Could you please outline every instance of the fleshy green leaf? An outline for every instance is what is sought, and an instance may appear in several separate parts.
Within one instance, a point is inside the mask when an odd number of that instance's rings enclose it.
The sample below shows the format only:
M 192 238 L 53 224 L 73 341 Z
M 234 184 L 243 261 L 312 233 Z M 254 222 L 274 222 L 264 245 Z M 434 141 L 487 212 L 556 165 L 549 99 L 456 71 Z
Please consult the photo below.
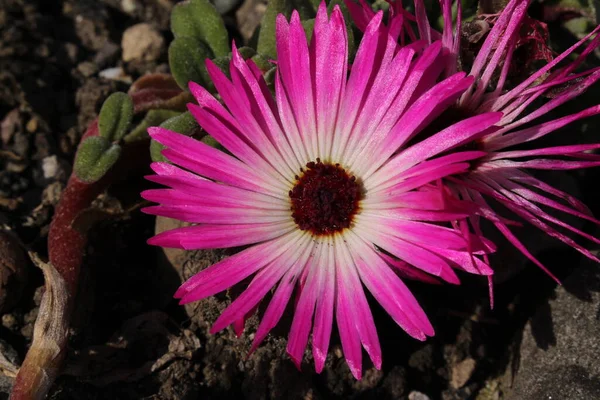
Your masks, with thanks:
M 181 112 L 177 111 L 162 109 L 153 109 L 148 111 L 143 119 L 123 140 L 127 143 L 148 138 L 147 129 L 152 126 L 157 126 L 170 118 L 175 117 L 181 114 Z
M 134 110 L 133 103 L 127 94 L 120 92 L 116 92 L 109 96 L 105 101 L 100 112 L 98 122 L 99 134 L 110 142 L 116 142 L 122 139 L 127 132 L 132 119 Z
M 251 58 L 256 55 L 256 50 L 252 49 L 254 48 L 244 46 L 239 48 L 238 51 L 243 58 L 243 59 L 247 60 L 247 59 Z M 231 51 L 229 54 L 231 55 Z
M 257 66 L 263 73 L 271 69 L 273 66 L 267 57 L 264 56 L 260 54 L 256 54 L 251 58 Z
M 306 20 L 302 21 L 302 25 L 306 35 L 308 43 L 309 42 L 310 43 L 313 33 L 314 29 L 315 19 L 308 19 L 310 20 Z
M 228 79 L 231 79 L 230 71 L 229 68 L 231 60 L 231 56 L 222 56 L 212 59 L 213 63 L 226 75 Z
M 188 82 L 192 81 L 210 88 L 212 84 L 205 66 L 205 60 L 214 58 L 214 55 L 206 43 L 190 37 L 177 37 L 171 44 L 169 48 L 169 61 L 171 72 L 177 83 L 183 90 L 188 90 Z
M 194 117 L 189 112 L 185 112 L 177 116 L 170 118 L 163 122 L 160 126 L 166 129 L 189 136 L 200 129 Z M 150 146 L 151 159 L 156 162 L 160 161 L 167 162 L 166 158 L 160 152 L 166 147 L 152 139 Z
M 264 78 L 270 90 L 274 93 L 274 88 L 276 73 L 277 67 L 273 67 L 267 71 L 264 75 Z
M 209 135 L 205 135 L 200 141 L 214 148 L 218 149 L 222 149 L 222 148 L 219 142 L 211 136 Z
M 175 38 L 189 37 L 207 43 L 215 56 L 223 56 L 228 54 L 230 50 L 228 34 L 222 19 L 213 5 L 207 0 L 189 0 L 177 4 L 173 9 L 171 15 L 171 29 Z
M 86 139 L 82 142 L 78 150 L 74 165 L 74 172 L 79 179 L 85 182 L 90 183 L 96 182 L 103 177 L 116 162 L 119 158 L 121 151 L 121 147 L 117 144 L 111 143 L 107 138 L 99 136 L 94 136 Z

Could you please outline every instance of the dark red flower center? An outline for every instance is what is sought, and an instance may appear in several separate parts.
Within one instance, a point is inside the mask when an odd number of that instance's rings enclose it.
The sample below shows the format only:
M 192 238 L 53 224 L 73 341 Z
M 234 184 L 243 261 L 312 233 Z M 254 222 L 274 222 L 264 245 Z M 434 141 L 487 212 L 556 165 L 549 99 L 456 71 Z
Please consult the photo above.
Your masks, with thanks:
M 341 231 L 350 226 L 359 208 L 359 202 L 364 194 L 362 186 L 355 177 L 350 175 L 338 164 L 322 163 L 318 158 L 316 162 L 310 162 L 306 165 L 306 169 L 301 169 L 301 176 L 296 176 L 296 184 L 289 193 L 291 200 L 292 217 L 300 229 L 310 231 L 316 235 L 326 235 Z

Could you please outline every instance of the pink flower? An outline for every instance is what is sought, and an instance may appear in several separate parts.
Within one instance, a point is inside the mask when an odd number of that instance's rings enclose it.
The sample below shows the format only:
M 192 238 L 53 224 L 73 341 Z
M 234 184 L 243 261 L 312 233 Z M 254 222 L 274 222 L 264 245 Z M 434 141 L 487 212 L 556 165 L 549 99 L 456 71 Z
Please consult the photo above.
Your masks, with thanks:
M 471 86 L 442 117 L 450 121 L 491 112 L 500 112 L 504 115 L 497 125 L 502 128 L 476 138 L 469 148 L 487 152 L 483 158 L 474 162 L 470 171 L 449 178 L 450 188 L 462 198 L 479 204 L 484 215 L 490 218 L 503 235 L 529 259 L 556 279 L 525 247 L 508 227 L 506 222 L 499 218 L 488 204 L 490 200 L 501 204 L 527 222 L 576 249 L 591 259 L 598 261 L 597 257 L 559 229 L 565 230 L 596 243 L 600 240 L 568 224 L 544 209 L 554 209 L 598 224 L 586 206 L 570 195 L 549 185 L 529 174 L 526 170 L 567 170 L 600 166 L 600 156 L 589 152 L 600 147 L 599 143 L 531 148 L 522 151 L 516 146 L 537 140 L 573 122 L 600 113 L 600 106 L 595 106 L 574 114 L 542 123 L 531 123 L 564 103 L 577 97 L 600 78 L 600 68 L 575 72 L 585 59 L 600 43 L 599 27 L 523 81 L 511 88 L 506 82 L 513 63 L 514 50 L 523 40 L 522 31 L 531 25 L 531 20 L 526 14 L 529 0 L 511 0 L 500 14 L 486 17 L 493 24 L 474 60 L 469 73 L 474 80 Z M 441 38 L 447 58 L 446 73 L 455 73 L 460 53 L 460 33 L 452 27 L 451 0 L 440 0 L 445 22 L 443 32 L 439 34 L 429 26 L 422 1 L 415 0 L 415 18 L 406 12 L 399 1 L 391 2 L 390 28 L 381 29 L 395 32 L 395 38 L 403 32 L 408 32 L 406 42 L 428 43 L 437 38 Z M 360 6 L 349 0 L 345 0 L 358 27 L 362 27 L 374 14 L 368 5 L 362 0 Z M 564 64 L 564 60 L 591 40 L 574 61 Z M 468 221 L 476 233 L 480 233 L 479 218 L 473 215 Z M 413 33 L 407 21 L 417 21 L 419 38 Z M 534 101 L 549 98 L 544 104 L 536 105 Z M 460 7 L 457 23 L 460 27 Z
M 163 154 L 171 163 L 154 163 L 151 180 L 170 188 L 144 191 L 143 197 L 160 205 L 145 208 L 145 212 L 198 224 L 162 233 L 148 241 L 152 245 L 193 249 L 248 247 L 197 274 L 182 285 L 175 295 L 185 304 L 217 294 L 253 275 L 250 285 L 222 314 L 211 329 L 213 333 L 233 324 L 240 333 L 245 319 L 269 291 L 275 290 L 257 331 L 252 348 L 256 348 L 278 322 L 296 287 L 298 296 L 286 351 L 299 368 L 311 332 L 316 371 L 322 371 L 335 318 L 344 353 L 353 375 L 360 379 L 363 345 L 377 369 L 381 366 L 381 351 L 373 319 L 363 289 L 363 285 L 409 335 L 421 341 L 435 333 L 427 317 L 400 277 L 432 280 L 432 276 L 455 284 L 459 281 L 454 269 L 485 275 L 493 273 L 477 256 L 494 250 L 485 239 L 477 245 L 444 222 L 468 217 L 471 204 L 453 198 L 439 180 L 448 175 L 466 171 L 470 161 L 486 154 L 477 150 L 440 155 L 494 130 L 501 113 L 483 113 L 453 125 L 411 146 L 406 145 L 470 87 L 474 80 L 458 72 L 437 83 L 442 50 L 440 41 L 427 46 L 407 46 L 399 50 L 394 40 L 380 32 L 382 13 L 376 14 L 368 26 L 348 75 L 346 26 L 337 6 L 329 19 L 323 2 L 318 11 L 310 46 L 296 12 L 288 23 L 281 14 L 277 20 L 278 67 L 274 99 L 254 62 L 244 61 L 234 46 L 230 80 L 210 61 L 206 66 L 226 108 L 201 86 L 189 84 L 198 104 L 188 107 L 201 126 L 230 152 L 232 156 L 187 137 L 159 128 L 148 129 L 153 138 L 167 147 Z

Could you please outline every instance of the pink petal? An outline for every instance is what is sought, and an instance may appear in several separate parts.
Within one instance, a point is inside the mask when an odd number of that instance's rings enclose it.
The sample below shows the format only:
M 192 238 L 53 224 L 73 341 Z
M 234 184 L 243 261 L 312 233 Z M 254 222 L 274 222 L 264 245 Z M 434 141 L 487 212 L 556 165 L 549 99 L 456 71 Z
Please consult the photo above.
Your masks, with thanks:
M 229 206 L 233 208 L 247 208 L 277 211 L 285 211 L 289 212 L 289 205 L 285 201 L 262 195 L 257 193 L 245 191 L 241 189 L 220 184 L 209 181 L 197 181 L 197 185 L 193 186 L 186 186 L 185 181 L 182 185 L 180 178 L 175 177 L 155 176 L 149 180 L 171 186 L 177 186 L 177 189 L 153 189 L 142 192 L 141 196 L 147 200 L 156 202 L 169 206 L 203 206 L 201 205 L 220 207 Z
M 457 164 L 443 165 L 436 168 L 415 176 L 401 180 L 405 177 L 401 174 L 393 177 L 394 179 L 388 181 L 378 186 L 371 188 L 373 196 L 381 196 L 390 201 L 394 201 L 396 196 L 401 195 L 411 190 L 416 189 L 424 185 L 442 178 L 467 171 L 470 167 L 470 163 L 455 163 Z M 371 182 L 367 179 L 367 187 L 369 188 Z M 399 183 L 393 184 L 398 181 L 401 181 Z
M 336 319 L 341 342 L 344 355 L 351 372 L 355 379 L 360 380 L 362 376 L 362 352 L 360 338 L 355 323 L 355 310 L 351 301 L 348 299 L 349 295 L 340 282 L 340 278 L 338 278 L 336 309 Z
M 280 212 L 272 210 L 240 207 L 234 208 L 230 207 L 198 206 L 176 205 L 172 206 L 153 206 L 142 208 L 143 213 L 167 217 L 193 223 L 220 224 L 231 225 L 231 220 L 241 224 L 274 223 L 290 221 L 290 217 L 289 212 Z
M 309 241 L 307 245 L 300 251 L 300 255 L 297 260 L 282 279 L 271 300 L 262 318 L 254 338 L 250 352 L 254 352 L 272 328 L 276 326 L 284 312 L 301 273 L 305 268 L 310 255 L 313 251 L 314 245 L 314 241 Z
M 460 94 L 472 83 L 472 77 L 465 77 L 463 73 L 458 73 L 436 85 L 416 100 L 415 102 L 400 119 L 389 133 L 382 133 L 386 136 L 374 140 L 374 144 L 362 150 L 358 157 L 367 155 L 365 154 L 377 154 L 377 161 L 373 160 L 373 156 L 370 157 L 371 164 L 367 166 L 367 171 L 358 170 L 356 174 L 368 176 L 376 170 L 403 144 L 418 133 L 457 99 Z
M 242 129 L 237 120 L 204 88 L 190 81 L 189 87 L 191 92 L 196 99 L 199 105 L 188 104 L 188 108 L 190 112 L 198 122 L 201 127 L 232 153 L 246 163 L 259 166 L 264 170 L 268 171 L 269 175 L 281 179 L 280 173 L 264 157 L 247 135 L 247 130 Z
M 248 287 L 219 317 L 213 325 L 211 329 L 211 333 L 215 333 L 223 329 L 237 320 L 244 317 L 249 311 L 253 309 L 286 273 L 286 272 L 292 268 L 304 249 L 306 249 L 309 241 L 308 236 L 304 236 L 295 250 L 282 254 L 258 272 Z
M 323 249 L 317 246 L 315 258 L 309 260 L 306 268 L 307 274 L 306 280 L 300 291 L 300 296 L 295 311 L 288 338 L 287 348 L 287 352 L 298 369 L 301 369 L 301 365 L 304 353 L 312 326 L 312 321 L 316 305 L 317 299 L 321 294 L 321 282 L 319 282 L 319 271 L 323 262 Z
M 588 40 L 600 30 L 600 25 L 579 41 L 542 68 L 541 68 L 513 89 L 498 99 L 493 106 L 493 111 L 499 111 L 507 104 L 517 96 L 519 95 L 533 83 L 549 71 L 566 58 L 571 55 L 574 51 Z M 506 12 L 506 8 L 505 10 L 504 15 Z M 519 0 L 512 0 L 515 1 Z
M 245 189 L 268 194 L 279 191 L 272 185 L 286 187 L 273 179 L 267 179 L 257 174 L 244 164 L 223 152 L 194 139 L 159 127 L 148 128 L 149 135 L 154 139 L 168 148 L 162 152 L 167 159 L 197 174 Z
M 323 159 L 328 159 L 331 155 L 336 122 L 344 91 L 348 66 L 347 65 L 348 54 L 345 22 L 339 6 L 335 6 L 331 16 L 331 21 L 328 20 L 326 3 L 322 2 L 318 10 L 314 28 L 310 50 L 313 85 L 315 92 L 315 113 L 317 120 L 317 132 L 319 152 L 318 156 Z
M 451 249 L 466 249 L 467 242 L 461 233 L 449 228 L 422 222 L 397 219 L 390 216 L 370 217 L 365 218 L 359 215 L 356 222 L 358 224 L 364 223 L 376 228 L 384 235 L 394 236 L 415 243 L 420 243 L 435 247 Z
M 276 22 L 276 43 L 278 59 L 278 70 L 281 75 L 282 83 L 289 97 L 290 105 L 295 116 L 299 131 L 303 134 L 303 138 L 306 142 L 312 160 L 317 158 L 317 142 L 313 90 L 311 86 L 310 56 L 305 33 L 300 21 L 298 13 L 294 10 L 289 26 L 283 15 L 279 15 Z
M 220 248 L 224 248 L 242 246 L 274 239 L 287 233 L 297 227 L 290 221 L 282 223 L 223 225 L 203 225 L 179 228 L 161 233 L 148 240 L 148 244 L 166 247 L 182 248 L 187 250 Z
M 600 106 L 594 106 L 577 113 L 537 125 L 526 129 L 510 132 L 502 136 L 498 136 L 483 142 L 484 148 L 488 151 L 496 151 L 504 148 L 538 139 L 563 127 L 571 123 L 580 119 L 595 115 L 600 113 Z
M 259 136 L 258 140 L 254 138 L 253 142 L 261 149 L 268 149 L 269 160 L 273 162 L 273 154 L 277 157 L 279 168 L 284 170 L 287 165 L 293 175 L 303 163 L 294 159 L 293 152 L 282 130 L 276 111 L 272 108 L 273 102 L 272 97 L 261 74 L 257 79 L 248 64 L 242 57 L 235 46 L 233 46 L 232 53 L 231 73 L 234 84 L 238 87 L 238 91 L 244 91 L 250 105 L 249 112 L 243 125 L 247 132 L 249 124 L 255 125 Z
M 210 59 L 206 64 L 207 70 L 219 94 L 232 114 L 243 128 L 241 131 L 248 142 L 256 146 L 262 157 L 274 166 L 275 170 L 293 178 L 295 170 L 289 166 L 280 152 L 273 144 L 269 137 L 269 133 L 265 132 L 266 126 L 261 126 L 256 117 L 260 111 L 268 112 L 269 108 L 264 99 L 260 102 L 254 97 L 250 97 L 245 85 L 252 85 L 255 94 L 262 94 L 255 77 L 248 69 L 244 61 L 235 60 L 236 48 L 232 52 L 234 60 L 230 64 L 231 74 L 234 81 L 230 82 L 221 70 Z M 240 62 L 244 66 L 247 80 L 239 76 L 239 71 L 236 67 L 240 66 Z M 269 128 L 277 129 L 275 121 Z
M 365 295 L 355 264 L 351 257 L 346 243 L 339 237 L 335 237 L 335 242 L 337 282 L 338 301 L 345 301 L 348 307 L 353 311 L 356 330 L 365 349 L 369 355 L 373 363 L 377 369 L 381 368 L 382 359 L 381 350 L 377 333 L 371 311 Z M 351 369 L 355 366 L 361 367 L 360 362 L 357 364 L 355 361 L 349 362 Z
M 376 299 L 386 310 L 395 321 L 399 325 L 411 336 L 419 340 L 425 340 L 426 336 L 432 336 L 434 331 L 425 314 L 414 297 L 402 282 L 391 270 L 387 265 L 375 252 L 372 248 L 351 232 L 348 236 L 349 248 L 362 281 Z
M 358 114 L 363 98 L 368 92 L 366 89 L 373 74 L 377 72 L 376 62 L 380 61 L 382 57 L 376 57 L 383 52 L 382 48 L 385 50 L 386 38 L 381 35 L 379 31 L 382 18 L 382 12 L 378 12 L 369 24 L 357 51 L 351 71 L 346 86 L 342 102 L 341 115 L 346 126 L 341 126 L 333 139 L 333 152 L 332 157 L 335 159 L 341 159 L 342 153 L 349 139 L 350 129 L 353 126 Z
M 433 252 L 411 242 L 390 236 L 382 233 L 378 235 L 373 235 L 373 242 L 378 246 L 402 260 L 432 275 L 447 278 L 449 283 L 458 284 L 458 279 L 453 272 L 449 263 L 443 258 Z
M 439 280 L 432 276 L 418 269 L 403 261 L 389 256 L 384 253 L 380 253 L 379 256 L 387 262 L 390 266 L 394 267 L 398 275 L 402 278 L 420 281 L 432 284 L 442 284 Z
M 282 237 L 260 244 L 255 245 L 206 268 L 189 279 L 176 291 L 175 297 L 181 299 L 180 304 L 193 302 L 216 294 L 238 283 L 277 258 L 286 251 L 296 245 L 303 235 L 297 232 L 293 232 Z
M 346 156 L 342 156 L 347 165 L 351 166 L 360 161 L 357 157 L 360 149 L 368 145 L 374 135 L 376 135 L 380 124 L 384 119 L 398 119 L 402 113 L 402 109 L 391 106 L 404 85 L 404 81 L 410 70 L 411 61 L 414 57 L 415 51 L 407 47 L 401 48 L 392 59 L 396 45 L 388 36 L 388 42 L 386 48 L 386 53 L 381 61 L 381 65 L 377 74 L 367 91 L 369 95 L 359 107 L 359 113 L 355 122 L 344 118 L 340 120 L 340 129 L 352 129 L 350 139 L 345 149 Z M 389 54 L 389 61 L 385 56 Z
M 505 10 L 501 15 L 488 37 L 486 41 L 490 39 L 494 33 L 495 26 L 502 25 L 505 21 L 505 14 L 511 15 L 495 46 L 494 52 L 487 62 L 486 67 L 477 82 L 477 87 L 470 100 L 470 104 L 478 104 L 485 90 L 487 89 L 493 74 L 495 73 L 499 64 L 506 56 L 506 47 L 512 47 L 512 43 L 516 42 L 518 39 L 515 35 L 521 27 L 522 20 L 525 15 L 529 4 L 528 1 L 522 1 L 514 6 L 514 10 L 510 14 Z M 477 76 L 472 69 L 471 74 Z M 512 5 L 507 5 L 508 9 Z
M 335 295 L 335 283 L 336 279 L 335 268 L 336 263 L 334 250 L 332 247 L 331 239 L 321 242 L 321 246 L 327 247 L 323 256 L 317 272 L 319 283 L 319 289 L 320 293 L 317 298 L 312 339 L 312 350 L 315 362 L 315 370 L 319 374 L 323 369 L 328 351 L 332 327 Z
M 395 168 L 404 170 L 411 166 L 428 159 L 441 153 L 465 144 L 496 130 L 495 124 L 499 122 L 503 113 L 483 113 L 456 123 L 436 134 L 423 140 L 403 151 L 386 165 L 384 169 Z

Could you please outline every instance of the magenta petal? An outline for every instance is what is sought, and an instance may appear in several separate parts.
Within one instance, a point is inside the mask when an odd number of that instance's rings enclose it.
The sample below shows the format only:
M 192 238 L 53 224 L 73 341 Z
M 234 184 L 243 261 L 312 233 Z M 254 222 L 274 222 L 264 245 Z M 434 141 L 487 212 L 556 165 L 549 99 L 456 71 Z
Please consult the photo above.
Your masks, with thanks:
M 343 287 L 339 287 L 339 276 L 342 274 L 338 274 L 338 285 L 336 307 L 336 319 L 344 356 L 352 374 L 357 379 L 361 379 L 362 375 L 362 351 L 360 339 L 357 328 L 354 323 L 354 316 L 355 311 L 351 303 L 348 298 L 349 293 L 346 292 Z
M 271 180 L 266 180 L 236 159 L 195 139 L 160 128 L 149 128 L 148 132 L 152 138 L 167 147 L 162 153 L 169 160 L 200 175 L 242 188 L 263 193 L 269 192 L 268 188 L 272 188 L 273 183 L 278 183 Z
M 362 281 L 377 300 L 400 326 L 411 336 L 419 340 L 425 340 L 426 336 L 432 336 L 434 331 L 425 314 L 414 297 L 403 283 L 391 270 L 384 260 L 379 257 L 372 248 L 355 236 L 349 235 L 350 247 L 349 249 L 352 253 L 352 257 L 357 267 Z
M 339 6 L 335 6 L 331 16 L 331 21 L 328 21 L 326 4 L 322 1 L 317 14 L 310 49 L 313 73 L 312 75 L 315 101 L 315 113 L 317 120 L 318 156 L 324 159 L 330 155 L 332 150 L 334 133 L 346 81 L 348 53 L 345 23 Z
M 178 290 L 175 294 L 175 298 L 180 298 L 183 304 L 202 299 L 220 292 L 230 287 L 249 276 L 269 263 L 278 257 L 284 252 L 297 243 L 300 238 L 297 233 L 291 233 L 280 238 L 263 243 L 255 245 L 207 268 L 198 273 L 186 281 Z
M 398 275 L 402 278 L 421 281 L 426 283 L 435 284 L 439 285 L 441 282 L 433 276 L 422 271 L 401 260 L 391 257 L 383 253 L 379 253 L 380 257 L 384 259 L 389 265 L 395 268 Z
M 332 328 L 335 296 L 335 284 L 336 276 L 334 253 L 331 248 L 322 258 L 320 267 L 318 271 L 320 283 L 320 294 L 317 299 L 314 321 L 314 326 L 312 338 L 313 350 L 313 354 L 315 362 L 315 369 L 317 373 L 321 372 L 324 366 L 328 350 Z M 326 241 L 325 245 L 330 246 L 330 241 Z
M 287 351 L 297 368 L 300 369 L 304 353 L 312 326 L 312 322 L 317 299 L 321 294 L 322 284 L 319 280 L 319 269 L 323 260 L 323 251 L 318 248 L 315 251 L 317 254 L 314 259 L 309 259 L 308 264 L 306 268 L 307 274 L 306 280 L 301 287 L 299 299 L 296 305 L 292 324 L 288 338 Z
M 356 330 L 365 349 L 369 355 L 373 363 L 377 369 L 381 368 L 382 359 L 381 350 L 377 333 L 373 319 L 356 267 L 345 242 L 339 238 L 335 238 L 336 264 L 336 286 L 338 303 L 343 300 L 346 306 L 353 310 Z M 357 366 L 361 366 L 354 359 L 348 362 L 351 369 Z M 353 338 L 348 340 L 352 342 Z M 354 333 L 352 329 L 350 333 Z
M 308 244 L 304 247 L 299 249 L 299 256 L 293 265 L 284 276 L 281 280 L 263 316 L 258 328 L 250 351 L 253 352 L 264 339 L 269 332 L 278 322 L 283 314 L 298 280 L 301 272 L 305 269 L 307 262 L 314 247 L 314 243 L 308 240 Z
M 258 272 L 250 284 L 242 294 L 220 315 L 211 328 L 212 335 L 238 320 L 243 319 L 245 315 L 255 307 L 274 286 L 291 266 L 287 263 L 291 262 L 288 257 L 280 257 Z

